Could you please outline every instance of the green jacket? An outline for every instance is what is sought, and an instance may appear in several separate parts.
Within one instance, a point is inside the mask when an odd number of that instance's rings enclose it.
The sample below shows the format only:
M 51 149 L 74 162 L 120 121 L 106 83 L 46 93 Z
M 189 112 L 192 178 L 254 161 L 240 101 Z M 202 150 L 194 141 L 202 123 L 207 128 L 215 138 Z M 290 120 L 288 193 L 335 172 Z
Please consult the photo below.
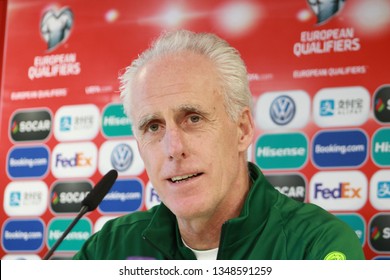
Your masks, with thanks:
M 218 255 L 218 259 L 242 260 L 247 259 L 291 259 L 295 260 L 308 259 L 316 260 L 329 259 L 364 259 L 363 251 L 358 238 L 351 228 L 336 217 L 315 205 L 299 202 L 289 198 L 278 191 L 267 181 L 259 168 L 249 162 L 249 171 L 253 184 L 244 205 L 239 217 L 226 221 L 222 228 Z M 183 245 L 178 228 L 175 216 L 163 203 L 147 211 L 143 211 L 130 214 L 108 221 L 101 230 L 89 238 L 78 253 L 72 258 L 77 259 L 135 259 L 139 258 L 164 259 L 195 259 L 193 252 Z

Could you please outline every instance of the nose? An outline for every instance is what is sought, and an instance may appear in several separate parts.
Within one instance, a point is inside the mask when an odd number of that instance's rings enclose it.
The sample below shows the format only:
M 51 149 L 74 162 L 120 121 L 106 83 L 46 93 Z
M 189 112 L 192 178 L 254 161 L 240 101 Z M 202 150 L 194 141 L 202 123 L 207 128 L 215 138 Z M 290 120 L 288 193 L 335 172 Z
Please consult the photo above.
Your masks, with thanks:
M 179 128 L 175 126 L 176 127 L 167 128 L 164 137 L 164 147 L 166 154 L 170 161 L 171 160 L 177 160 L 184 159 L 188 156 L 187 155 L 185 140 L 185 136 L 183 132 Z

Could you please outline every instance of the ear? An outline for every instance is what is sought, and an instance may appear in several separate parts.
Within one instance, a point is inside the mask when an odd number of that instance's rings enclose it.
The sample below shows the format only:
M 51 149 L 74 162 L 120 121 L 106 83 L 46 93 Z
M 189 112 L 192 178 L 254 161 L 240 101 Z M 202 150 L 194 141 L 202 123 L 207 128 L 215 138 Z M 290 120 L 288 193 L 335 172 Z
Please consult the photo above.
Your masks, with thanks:
M 252 144 L 254 135 L 254 130 L 255 130 L 253 117 L 248 107 L 246 107 L 241 113 L 241 114 L 238 120 L 238 145 L 239 151 L 246 151 L 251 144 Z

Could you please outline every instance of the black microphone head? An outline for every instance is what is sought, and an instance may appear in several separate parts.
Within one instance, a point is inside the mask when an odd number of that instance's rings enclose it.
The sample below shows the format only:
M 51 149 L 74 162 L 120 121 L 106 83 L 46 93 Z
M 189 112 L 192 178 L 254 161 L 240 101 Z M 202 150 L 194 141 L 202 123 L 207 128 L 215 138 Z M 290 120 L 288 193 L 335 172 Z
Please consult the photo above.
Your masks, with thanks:
M 81 203 L 82 206 L 86 206 L 88 207 L 88 211 L 91 211 L 97 208 L 97 207 L 111 188 L 116 180 L 119 173 L 115 170 L 113 169 L 106 173 L 103 177 L 95 186 L 91 191 L 84 199 Z

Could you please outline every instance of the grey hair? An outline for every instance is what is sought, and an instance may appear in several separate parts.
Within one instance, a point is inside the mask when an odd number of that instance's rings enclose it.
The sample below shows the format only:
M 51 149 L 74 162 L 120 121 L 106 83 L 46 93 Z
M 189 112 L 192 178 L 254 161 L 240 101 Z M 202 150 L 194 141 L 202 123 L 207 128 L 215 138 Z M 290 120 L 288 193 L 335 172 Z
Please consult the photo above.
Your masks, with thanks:
M 253 102 L 251 93 L 249 87 L 248 76 L 245 63 L 241 58 L 239 52 L 224 40 L 213 34 L 209 33 L 196 33 L 185 30 L 169 32 L 163 34 L 153 42 L 150 48 L 145 51 L 127 67 L 125 73 L 119 77 L 120 83 L 120 97 L 123 103 L 125 112 L 131 121 L 130 102 L 131 88 L 131 84 L 139 69 L 153 59 L 159 57 L 184 51 L 191 51 L 195 53 L 203 55 L 211 60 L 214 64 L 220 79 L 222 93 L 224 94 L 225 107 L 230 118 L 235 121 L 239 118 L 240 114 L 244 107 L 249 107 L 252 113 Z

